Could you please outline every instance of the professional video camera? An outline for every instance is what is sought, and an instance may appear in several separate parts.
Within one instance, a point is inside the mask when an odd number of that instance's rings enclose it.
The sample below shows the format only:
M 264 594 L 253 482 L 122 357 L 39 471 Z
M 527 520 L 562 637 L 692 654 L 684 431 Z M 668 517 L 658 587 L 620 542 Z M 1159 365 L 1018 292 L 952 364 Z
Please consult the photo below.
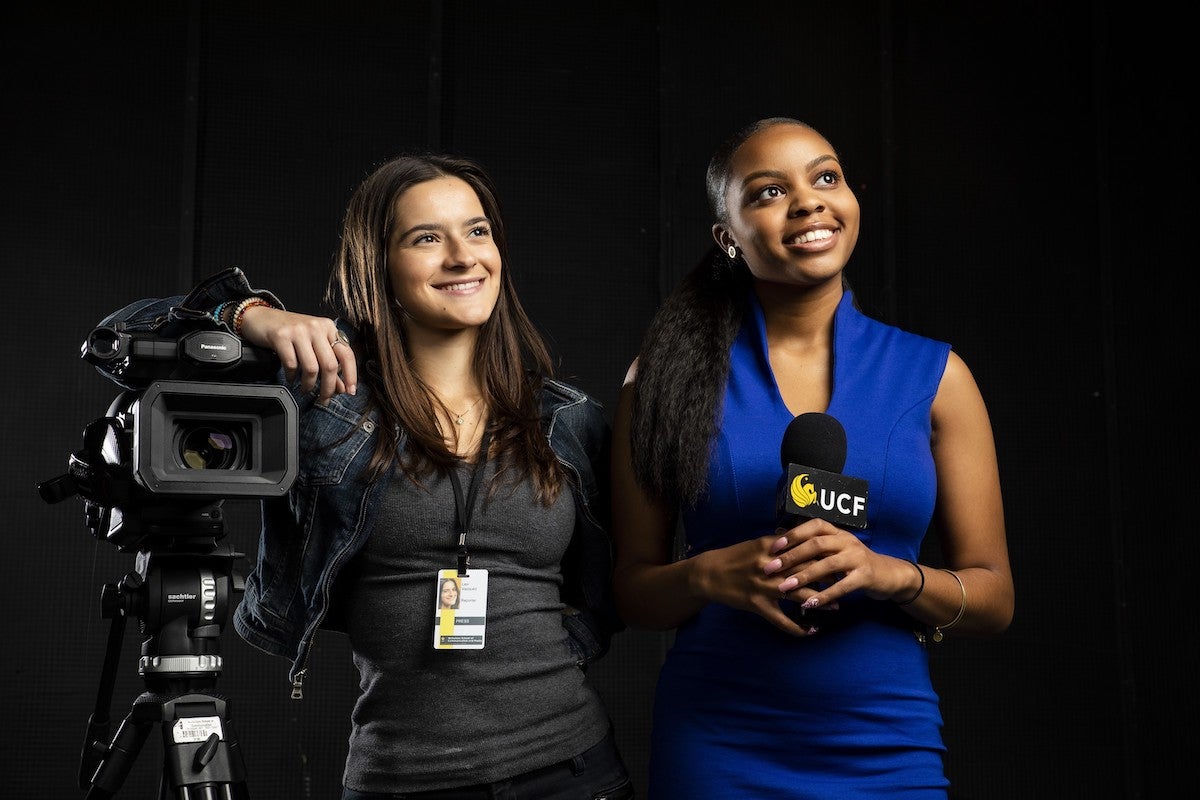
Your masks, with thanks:
M 225 622 L 244 590 L 244 578 L 232 565 L 245 555 L 224 544 L 223 503 L 226 498 L 277 498 L 286 495 L 298 471 L 298 410 L 287 388 L 271 383 L 252 383 L 273 376 L 279 365 L 273 353 L 244 346 L 239 338 L 219 330 L 198 330 L 172 340 L 105 326 L 94 329 L 80 348 L 83 360 L 106 369 L 126 389 L 112 402 L 106 415 L 85 426 L 82 448 L 70 455 L 67 473 L 38 485 L 44 501 L 54 503 L 76 494 L 84 498 L 86 523 L 93 535 L 137 556 L 136 569 L 116 584 L 105 584 L 101 596 L 102 615 L 112 621 L 96 707 L 89 719 L 78 780 L 90 800 L 114 796 L 155 722 L 163 724 L 164 764 L 159 798 L 242 800 L 248 798 L 240 749 L 229 715 L 229 700 L 211 693 L 223 665 L 218 643 Z M 147 687 L 109 741 L 109 708 L 125 620 L 137 616 L 144 639 L 138 669 Z
M 85 498 L 88 528 L 123 551 L 139 548 L 146 537 L 219 536 L 221 522 L 219 512 L 221 498 L 284 496 L 295 478 L 298 460 L 296 406 L 286 387 L 236 382 L 254 376 L 265 377 L 275 372 L 274 355 L 243 346 L 240 338 L 217 330 L 194 331 L 178 339 L 164 339 L 98 326 L 82 345 L 82 357 L 90 363 L 106 367 L 123 385 L 146 388 L 127 390 L 114 400 L 106 415 L 85 427 L 83 448 L 70 456 L 68 473 L 39 487 L 46 502 L 56 502 L 75 493 Z

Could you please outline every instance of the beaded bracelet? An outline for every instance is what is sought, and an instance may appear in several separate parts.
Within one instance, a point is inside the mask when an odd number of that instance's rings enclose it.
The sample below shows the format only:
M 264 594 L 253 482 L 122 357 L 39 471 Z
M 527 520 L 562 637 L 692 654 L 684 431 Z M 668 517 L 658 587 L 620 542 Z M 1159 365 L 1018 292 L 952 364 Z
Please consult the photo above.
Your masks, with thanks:
M 273 304 L 266 300 L 260 297 L 250 297 L 241 301 L 236 307 L 232 314 L 232 326 L 233 331 L 236 335 L 241 336 L 241 330 L 245 312 L 250 308 L 257 306 L 265 306 L 274 308 Z
M 923 592 L 925 585 L 925 574 L 922 568 L 916 562 L 909 559 L 903 559 L 912 565 L 918 571 L 920 578 L 920 582 L 918 588 L 912 596 L 902 601 L 895 603 L 900 606 L 905 606 L 910 604 L 916 600 Z
M 957 613 L 951 622 L 942 626 L 935 626 L 934 633 L 931 638 L 935 643 L 943 641 L 944 633 L 957 624 L 958 624 L 964 615 L 966 607 L 966 596 L 965 587 L 961 579 L 955 571 L 943 568 L 940 570 L 950 574 L 957 582 L 959 586 L 961 595 L 960 606 Z
M 252 297 L 246 297 L 224 301 L 214 308 L 212 315 L 217 321 L 223 323 L 228 326 L 232 327 L 233 322 L 232 318 L 238 307 Z
M 222 316 L 224 312 L 235 301 L 224 301 L 219 304 L 212 310 L 211 315 L 216 322 L 226 322 Z

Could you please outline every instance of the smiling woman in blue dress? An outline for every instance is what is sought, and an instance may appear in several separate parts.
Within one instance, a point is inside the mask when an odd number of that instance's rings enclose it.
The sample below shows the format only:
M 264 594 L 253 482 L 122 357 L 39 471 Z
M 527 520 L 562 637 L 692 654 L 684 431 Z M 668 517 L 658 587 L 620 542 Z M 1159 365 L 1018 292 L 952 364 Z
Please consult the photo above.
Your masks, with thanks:
M 995 635 L 1008 628 L 1014 607 L 997 457 L 986 407 L 971 372 L 950 346 L 879 322 L 860 313 L 843 272 L 857 241 L 860 211 L 832 145 L 814 129 L 798 120 L 773 118 L 754 123 L 732 137 L 709 162 L 708 188 L 717 246 L 711 259 L 694 269 L 656 315 L 621 392 L 614 427 L 614 533 L 617 541 L 616 594 L 623 617 L 632 627 L 677 631 L 658 679 L 653 719 L 649 792 L 652 800 L 740 798 L 945 800 L 948 791 L 939 700 L 930 681 L 927 646 L 947 634 Z M 816 518 L 780 528 L 777 513 L 781 439 L 795 416 L 822 413 L 841 423 L 848 441 L 843 474 L 867 481 L 869 492 L 866 527 L 853 530 Z M 946 567 L 918 563 L 923 538 L 935 519 Z M 683 558 L 673 558 L 673 533 L 681 515 L 686 538 Z

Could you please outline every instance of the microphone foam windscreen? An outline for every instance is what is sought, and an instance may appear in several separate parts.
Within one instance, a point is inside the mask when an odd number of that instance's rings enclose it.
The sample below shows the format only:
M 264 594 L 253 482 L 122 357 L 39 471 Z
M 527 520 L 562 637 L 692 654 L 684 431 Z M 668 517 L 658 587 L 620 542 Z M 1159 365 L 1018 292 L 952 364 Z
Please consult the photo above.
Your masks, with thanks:
M 786 471 L 790 463 L 840 474 L 844 466 L 847 452 L 847 441 L 844 428 L 836 418 L 824 413 L 812 412 L 797 415 L 785 430 L 781 446 L 781 466 Z

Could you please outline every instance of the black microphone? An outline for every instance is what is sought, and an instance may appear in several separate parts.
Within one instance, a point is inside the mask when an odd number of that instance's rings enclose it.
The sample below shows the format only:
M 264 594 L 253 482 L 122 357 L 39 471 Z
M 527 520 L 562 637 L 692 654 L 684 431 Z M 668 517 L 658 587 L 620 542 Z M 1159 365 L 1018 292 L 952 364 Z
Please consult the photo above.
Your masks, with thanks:
M 842 424 L 833 416 L 817 411 L 796 416 L 785 430 L 781 446 L 781 466 L 784 471 L 777 498 L 778 527 L 790 528 L 809 518 L 823 519 L 840 527 L 862 529 L 867 526 L 867 481 L 842 474 L 847 452 L 847 438 Z
M 787 427 L 782 440 L 780 456 L 783 470 L 777 496 L 777 527 L 789 529 L 810 518 L 824 519 L 838 526 L 859 529 L 866 527 L 866 505 L 868 489 L 866 481 L 841 474 L 847 455 L 847 437 L 843 426 L 835 417 L 818 411 L 796 416 Z M 826 608 L 804 609 L 795 601 L 785 598 L 779 601 L 781 609 L 801 625 L 819 628 L 837 624 L 839 611 Z M 820 591 L 823 586 L 814 583 L 810 588 Z

